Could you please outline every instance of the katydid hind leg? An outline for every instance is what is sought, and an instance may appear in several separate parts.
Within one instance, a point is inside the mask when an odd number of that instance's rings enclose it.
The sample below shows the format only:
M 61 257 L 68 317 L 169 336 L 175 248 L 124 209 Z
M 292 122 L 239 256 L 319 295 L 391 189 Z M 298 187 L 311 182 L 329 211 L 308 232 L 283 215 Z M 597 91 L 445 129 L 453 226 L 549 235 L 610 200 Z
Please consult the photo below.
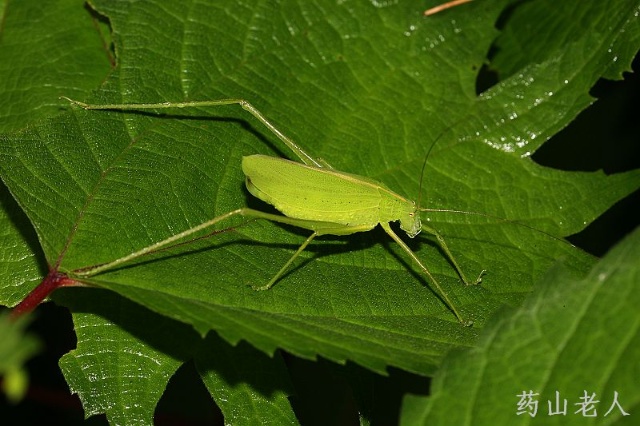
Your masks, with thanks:
M 482 282 L 482 278 L 486 271 L 482 270 L 475 281 L 472 282 L 467 279 L 462 269 L 456 260 L 452 253 L 448 247 L 444 238 L 437 230 L 426 225 L 422 224 L 422 229 L 426 232 L 430 234 L 435 236 L 438 244 L 454 267 L 456 271 L 465 285 L 476 285 Z
M 435 278 L 419 259 L 417 256 L 395 232 L 391 228 L 388 223 L 380 223 L 380 224 L 388 235 L 406 252 L 432 282 L 440 296 L 455 315 L 459 322 L 466 326 L 472 325 L 472 321 L 465 321 L 447 294 L 442 288 Z
M 224 99 L 205 101 L 179 102 L 149 103 L 115 104 L 89 104 L 62 96 L 61 99 L 65 99 L 75 105 L 87 110 L 133 110 L 174 109 L 211 107 L 236 104 L 240 106 L 252 115 L 258 120 L 289 148 L 304 164 L 320 168 L 332 168 L 327 162 L 321 159 L 315 159 L 282 132 L 270 121 L 265 117 L 263 113 L 246 100 L 242 99 Z
M 87 278 L 111 270 L 144 256 L 166 248 L 171 245 L 178 243 L 197 233 L 211 228 L 218 223 L 236 216 L 240 216 L 250 219 L 258 219 L 281 223 L 308 229 L 309 225 L 309 221 L 300 220 L 247 208 L 240 208 L 221 215 L 206 221 L 198 225 L 176 234 L 110 262 L 80 269 L 74 271 L 76 277 Z M 285 266 L 289 265 L 311 241 L 319 233 L 315 232 L 310 238 L 305 242 L 291 260 Z M 279 276 L 277 276 L 271 281 L 275 282 Z
M 290 266 L 295 260 L 304 250 L 318 234 L 317 232 L 313 232 L 298 249 L 273 277 L 266 285 L 262 286 L 252 286 L 253 290 L 261 291 L 270 289 L 282 276 L 287 270 Z

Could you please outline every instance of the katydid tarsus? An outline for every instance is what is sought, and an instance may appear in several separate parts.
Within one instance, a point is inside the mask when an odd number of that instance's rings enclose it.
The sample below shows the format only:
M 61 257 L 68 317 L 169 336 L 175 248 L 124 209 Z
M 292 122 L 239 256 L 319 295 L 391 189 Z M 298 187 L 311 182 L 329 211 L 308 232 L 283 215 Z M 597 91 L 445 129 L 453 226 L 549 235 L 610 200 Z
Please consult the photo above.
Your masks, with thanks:
M 401 229 L 412 238 L 422 231 L 432 234 L 465 285 L 479 284 L 484 270 L 475 281 L 469 281 L 441 235 L 434 229 L 421 223 L 420 212 L 432 210 L 422 208 L 414 202 L 394 192 L 382 183 L 368 178 L 335 170 L 326 161 L 312 157 L 274 126 L 263 114 L 247 101 L 240 99 L 230 99 L 196 102 L 149 104 L 115 104 L 93 105 L 65 98 L 77 106 L 90 110 L 138 110 L 201 107 L 208 107 L 237 104 L 254 116 L 284 143 L 298 158 L 302 163 L 263 155 L 253 155 L 242 157 L 242 169 L 246 177 L 246 187 L 252 195 L 272 205 L 285 216 L 271 214 L 248 208 L 240 208 L 214 218 L 114 261 L 76 271 L 75 275 L 81 278 L 90 277 L 171 245 L 234 216 L 256 219 L 262 219 L 305 229 L 313 232 L 266 285 L 253 287 L 257 290 L 267 290 L 274 285 L 315 237 L 325 235 L 340 236 L 369 231 L 379 225 L 404 251 L 430 280 L 441 298 L 462 324 L 468 325 L 473 322 L 464 318 L 430 271 L 402 239 L 392 229 L 389 223 L 399 221 Z

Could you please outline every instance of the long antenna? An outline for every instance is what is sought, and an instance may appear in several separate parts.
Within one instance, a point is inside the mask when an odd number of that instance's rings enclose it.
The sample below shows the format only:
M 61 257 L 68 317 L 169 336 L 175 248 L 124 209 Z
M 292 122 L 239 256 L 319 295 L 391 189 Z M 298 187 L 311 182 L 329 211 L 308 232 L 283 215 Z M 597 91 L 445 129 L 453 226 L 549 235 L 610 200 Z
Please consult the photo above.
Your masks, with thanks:
M 565 239 L 516 220 L 509 219 L 495 215 L 480 212 L 441 208 L 421 208 L 422 189 L 422 185 L 428 158 L 432 150 L 440 139 L 448 132 L 464 120 L 466 120 L 472 114 L 468 114 L 445 129 L 439 134 L 427 151 L 425 157 L 422 167 L 420 178 L 419 192 L 417 204 L 417 211 L 430 212 L 451 213 L 473 215 L 492 219 L 506 223 L 514 224 L 541 234 L 570 246 L 575 247 L 572 243 Z
M 464 119 L 465 119 L 469 116 L 465 116 L 464 118 L 457 121 L 443 130 L 436 138 L 426 153 L 423 164 L 421 170 L 420 177 L 419 192 L 417 202 L 417 207 L 419 211 L 421 208 L 422 190 L 423 180 L 427 162 L 428 159 L 432 150 L 440 139 L 441 139 L 443 135 L 450 131 L 458 124 Z
M 426 212 L 449 213 L 461 214 L 477 216 L 493 219 L 500 223 L 507 223 L 516 225 L 538 233 L 561 243 L 566 244 L 572 247 L 577 247 L 569 241 L 561 237 L 560 237 L 517 220 L 514 220 L 499 216 L 480 212 L 441 208 L 420 208 L 419 211 Z

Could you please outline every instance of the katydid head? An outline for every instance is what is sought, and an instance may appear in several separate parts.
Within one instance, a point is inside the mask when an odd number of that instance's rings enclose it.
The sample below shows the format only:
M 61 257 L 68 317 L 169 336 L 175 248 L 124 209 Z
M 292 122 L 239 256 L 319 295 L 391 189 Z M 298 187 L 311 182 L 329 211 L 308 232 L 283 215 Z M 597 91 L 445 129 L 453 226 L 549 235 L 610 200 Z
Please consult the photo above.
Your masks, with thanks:
M 405 231 L 410 238 L 413 238 L 419 234 L 422 230 L 422 226 L 418 208 L 417 207 L 415 202 L 411 201 L 412 202 L 407 203 L 407 210 L 400 217 L 400 226 L 403 231 Z

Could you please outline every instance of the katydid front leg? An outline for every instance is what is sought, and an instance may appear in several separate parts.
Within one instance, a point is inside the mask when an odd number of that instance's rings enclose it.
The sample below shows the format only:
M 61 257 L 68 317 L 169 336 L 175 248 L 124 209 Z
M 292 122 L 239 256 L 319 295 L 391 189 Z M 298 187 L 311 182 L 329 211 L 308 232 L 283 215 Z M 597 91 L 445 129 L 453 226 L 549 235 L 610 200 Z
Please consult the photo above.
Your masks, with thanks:
M 435 236 L 438 243 L 440 247 L 444 252 L 447 257 L 454 267 L 464 284 L 468 286 L 480 284 L 482 280 L 482 278 L 486 271 L 482 270 L 475 281 L 471 282 L 466 278 L 462 269 L 459 265 L 452 253 L 448 247 L 444 238 L 437 230 L 426 225 L 422 224 L 422 230 L 430 234 Z

